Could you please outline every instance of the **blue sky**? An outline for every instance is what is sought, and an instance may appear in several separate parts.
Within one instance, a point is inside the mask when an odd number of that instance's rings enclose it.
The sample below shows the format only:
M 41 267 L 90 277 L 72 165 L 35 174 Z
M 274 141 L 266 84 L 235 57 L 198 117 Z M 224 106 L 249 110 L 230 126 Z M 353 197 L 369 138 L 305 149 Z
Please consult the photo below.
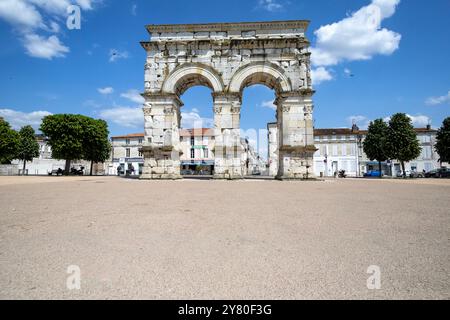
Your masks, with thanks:
M 150 38 L 144 27 L 147 24 L 226 22 L 308 19 L 312 20 L 307 35 L 312 44 L 316 94 L 314 98 L 316 127 L 349 127 L 354 120 L 363 128 L 371 119 L 387 117 L 399 111 L 411 115 L 416 126 L 424 126 L 430 121 L 434 127 L 439 127 L 445 117 L 450 116 L 450 44 L 448 33 L 450 29 L 450 0 L 421 1 L 409 0 L 324 0 L 310 1 L 250 0 L 208 1 L 89 0 L 0 0 L 0 80 L 0 114 L 16 127 L 31 123 L 37 128 L 43 115 L 54 113 L 79 113 L 108 120 L 112 135 L 143 132 L 139 92 L 143 92 L 145 52 L 138 42 Z M 245 89 L 241 125 L 243 129 L 265 128 L 267 123 L 275 120 L 275 111 L 270 107 L 275 93 L 264 87 L 256 86 Z M 182 98 L 185 104 L 183 109 L 184 125 L 189 126 L 200 119 L 205 119 L 206 127 L 212 117 L 212 99 L 208 88 L 196 87 L 189 90 Z M 81 30 L 69 30 L 66 26 L 66 7 L 72 3 L 81 6 Z M 381 9 L 381 21 L 372 28 L 366 25 L 374 5 Z

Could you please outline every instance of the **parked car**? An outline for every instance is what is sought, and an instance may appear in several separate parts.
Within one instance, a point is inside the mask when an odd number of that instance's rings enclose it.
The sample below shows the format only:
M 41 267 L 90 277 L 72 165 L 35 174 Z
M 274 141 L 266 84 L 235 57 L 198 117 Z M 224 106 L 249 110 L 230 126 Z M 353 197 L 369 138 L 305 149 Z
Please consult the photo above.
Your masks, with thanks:
M 399 178 L 403 177 L 403 171 L 401 170 L 396 172 L 398 173 L 396 174 L 397 178 Z M 408 176 L 406 177 L 411 176 L 412 172 L 409 170 L 405 170 L 406 176 Z
M 58 175 L 62 175 L 64 174 L 64 170 L 62 168 L 58 168 L 56 169 L 51 170 L 53 171 L 48 171 L 48 175 L 50 176 L 55 175 L 60 176 Z
M 421 172 L 413 171 L 412 171 L 410 175 L 411 178 L 424 178 L 425 176 L 425 174 Z
M 425 173 L 425 178 L 435 178 L 437 176 L 438 170 L 436 169 Z
M 435 176 L 437 178 L 450 178 L 450 169 L 448 168 L 441 168 L 440 170 L 439 168 Z
M 379 171 L 371 170 L 364 174 L 364 177 L 379 177 L 381 176 L 381 172 Z

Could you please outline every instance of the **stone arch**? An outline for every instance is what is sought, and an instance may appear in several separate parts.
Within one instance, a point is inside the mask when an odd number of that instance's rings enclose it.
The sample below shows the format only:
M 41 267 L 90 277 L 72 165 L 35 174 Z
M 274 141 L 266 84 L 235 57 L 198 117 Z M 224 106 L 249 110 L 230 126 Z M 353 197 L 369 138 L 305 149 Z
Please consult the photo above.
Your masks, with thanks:
M 293 90 L 289 79 L 281 68 L 274 64 L 266 62 L 257 62 L 248 64 L 239 69 L 234 75 L 230 83 L 229 88 L 229 92 L 237 92 L 241 93 L 245 87 L 255 84 L 263 84 L 276 91 L 278 94 L 282 92 L 289 92 Z
M 168 76 L 163 85 L 163 93 L 170 93 L 180 96 L 191 87 L 198 85 L 209 87 L 214 92 L 223 92 L 224 88 L 223 82 L 219 74 L 212 68 L 208 66 L 196 63 L 187 63 L 178 67 Z

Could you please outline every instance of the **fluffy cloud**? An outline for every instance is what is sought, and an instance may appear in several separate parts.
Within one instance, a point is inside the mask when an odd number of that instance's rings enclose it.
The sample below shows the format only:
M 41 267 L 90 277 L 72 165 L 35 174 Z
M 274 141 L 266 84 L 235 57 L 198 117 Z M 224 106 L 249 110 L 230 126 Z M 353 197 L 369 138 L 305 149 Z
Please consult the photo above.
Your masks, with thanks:
M 114 49 L 110 49 L 109 56 L 109 62 L 115 62 L 120 59 L 126 59 L 129 57 L 129 53 L 126 51 L 121 51 Z
M 351 126 L 354 124 L 356 124 L 360 129 L 365 130 L 367 129 L 370 123 L 370 120 L 365 116 L 359 115 L 355 115 L 347 118 L 347 123 Z
M 181 127 L 184 128 L 188 129 L 195 128 L 195 129 L 202 128 L 209 128 L 213 127 L 214 121 L 213 119 L 206 118 L 202 118 L 199 113 L 197 109 L 194 109 L 190 112 L 182 112 L 181 117 L 182 115 L 182 120 Z
M 401 35 L 395 32 L 382 27 L 381 25 L 384 19 L 391 17 L 395 12 L 400 0 L 373 0 L 371 4 L 363 7 L 342 20 L 328 25 L 322 26 L 314 32 L 317 38 L 315 47 L 311 48 L 312 56 L 312 63 L 317 67 L 324 67 L 336 65 L 342 62 L 347 61 L 369 60 L 376 55 L 390 55 L 398 49 L 401 39 Z M 329 78 L 322 81 L 333 79 Z
M 427 99 L 425 103 L 429 106 L 432 106 L 444 104 L 450 104 L 450 90 L 447 94 L 447 95 L 436 97 L 431 97 Z
M 68 6 L 74 4 L 78 5 L 84 10 L 89 10 L 93 9 L 93 3 L 101 0 L 0 0 L 0 18 L 11 24 L 15 31 L 19 33 L 28 55 L 38 58 L 51 59 L 58 57 L 63 57 L 69 52 L 69 48 L 60 42 L 60 40 L 55 35 L 47 36 L 43 36 L 38 33 L 43 31 L 54 34 L 59 32 L 61 28 L 58 22 L 65 21 Z
M 37 130 L 39 129 L 42 119 L 46 116 L 51 115 L 51 113 L 47 111 L 36 111 L 28 113 L 17 111 L 10 109 L 0 109 L 0 117 L 2 117 L 11 124 L 14 129 L 19 129 L 26 125 L 30 125 Z
M 36 34 L 26 34 L 24 40 L 24 45 L 26 49 L 26 53 L 30 56 L 34 57 L 47 59 L 50 60 L 56 57 L 64 57 L 66 53 L 67 53 L 71 50 L 62 44 L 57 36 L 53 35 L 47 38 L 40 36 Z
M 267 100 L 269 101 L 264 101 L 261 103 L 261 107 L 266 108 L 273 109 L 271 110 L 276 110 L 277 108 L 277 106 L 275 105 L 273 100 Z
M 0 3 L 0 18 L 3 19 L 9 23 L 20 27 L 31 28 L 35 28 L 44 27 L 43 19 L 36 7 L 23 0 L 2 0 Z
M 139 91 L 134 89 L 131 89 L 126 92 L 121 94 L 121 98 L 122 97 L 131 101 L 138 104 L 142 104 L 146 101 L 145 100 L 141 95 Z
M 101 88 L 97 89 L 100 94 L 104 95 L 108 95 L 113 93 L 114 91 L 115 90 L 111 87 L 104 87 L 106 88 Z
M 270 12 L 274 12 L 282 10 L 284 8 L 283 4 L 282 4 L 276 0 L 259 0 L 259 8 L 261 8 L 265 10 Z
M 415 115 L 417 116 L 409 115 L 410 114 L 406 115 L 411 119 L 414 126 L 417 127 L 425 127 L 430 124 L 430 126 L 432 121 L 430 117 L 422 115 Z
M 144 124 L 144 117 L 143 112 L 141 107 L 122 107 L 118 106 L 120 107 L 115 107 L 108 109 L 103 110 L 99 112 L 99 116 L 103 119 L 111 122 L 122 127 L 131 128 L 143 128 Z
M 312 81 L 314 85 L 317 85 L 325 81 L 328 81 L 333 79 L 333 76 L 330 71 L 326 69 L 323 67 L 319 67 L 317 68 L 313 68 L 311 71 L 311 75 Z

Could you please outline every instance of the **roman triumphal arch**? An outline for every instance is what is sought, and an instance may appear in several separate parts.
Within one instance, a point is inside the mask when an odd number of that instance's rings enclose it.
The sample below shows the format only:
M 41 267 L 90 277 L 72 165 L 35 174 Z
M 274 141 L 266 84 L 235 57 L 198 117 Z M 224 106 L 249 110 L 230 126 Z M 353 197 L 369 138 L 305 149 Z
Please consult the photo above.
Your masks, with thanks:
M 274 90 L 276 94 L 278 137 L 278 179 L 298 179 L 313 178 L 313 155 L 315 151 L 313 132 L 313 92 L 311 84 L 309 42 L 305 35 L 309 21 L 282 21 L 276 22 L 170 25 L 148 25 L 147 29 L 151 37 L 150 41 L 141 43 L 147 54 L 145 69 L 145 90 L 144 95 L 145 138 L 143 152 L 145 158 L 142 179 L 180 179 L 180 128 L 182 103 L 179 97 L 190 87 L 198 85 L 209 87 L 212 91 L 214 109 L 215 159 L 215 178 L 226 179 L 237 179 L 242 177 L 240 133 L 240 116 L 243 90 L 248 86 L 256 84 L 263 84 Z

